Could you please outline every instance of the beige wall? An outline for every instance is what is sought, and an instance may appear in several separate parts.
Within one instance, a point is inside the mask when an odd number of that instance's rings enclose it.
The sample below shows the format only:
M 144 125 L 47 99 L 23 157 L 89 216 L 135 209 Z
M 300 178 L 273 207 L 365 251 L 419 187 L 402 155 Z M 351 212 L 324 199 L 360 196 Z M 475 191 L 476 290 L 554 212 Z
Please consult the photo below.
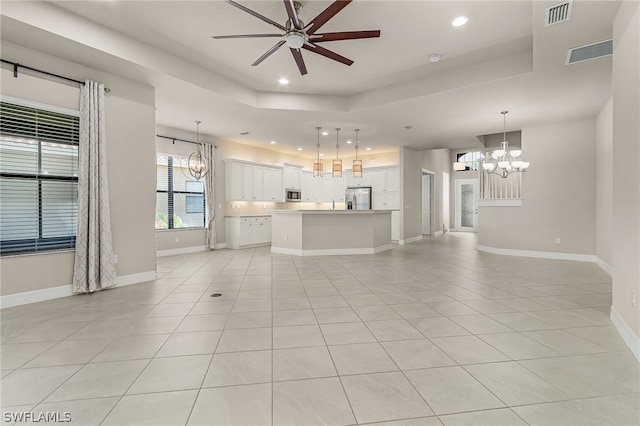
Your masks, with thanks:
M 640 71 L 640 20 L 639 3 L 634 1 L 624 1 L 621 5 L 614 22 L 613 34 L 614 42 L 613 69 L 613 161 L 615 165 L 613 172 L 613 307 L 635 334 L 637 344 L 640 333 L 640 303 L 636 302 L 636 307 L 632 306 L 631 299 L 632 292 L 636 292 L 636 299 L 640 298 L 640 212 L 640 169 L 638 165 L 640 161 L 640 83 L 639 79 Z
M 523 206 L 498 208 L 492 207 L 479 207 L 478 244 L 497 248 L 579 254 L 595 254 L 595 153 L 596 125 L 595 118 L 577 121 L 526 128 L 522 130 L 522 148 L 532 165 L 523 176 Z M 561 238 L 561 244 L 555 244 L 555 237 Z
M 2 56 L 18 62 L 81 80 L 88 78 L 103 82 L 112 91 L 105 101 L 106 115 L 107 151 L 114 253 L 118 256 L 117 272 L 118 276 L 155 272 L 155 242 L 153 224 L 155 205 L 155 147 L 154 142 L 155 122 L 154 89 L 11 44 L 2 42 Z M 6 295 L 71 284 L 73 265 L 73 251 L 4 257 L 0 259 L 1 294 Z M 4 95 L 78 110 L 79 102 L 79 91 L 77 87 L 56 80 L 21 74 L 16 80 L 9 70 L 2 69 L 0 91 Z
M 610 267 L 612 267 L 613 211 L 613 116 L 613 99 L 611 98 L 605 105 L 596 119 L 596 162 L 595 166 L 596 180 L 595 190 L 596 194 L 596 256 Z
M 440 149 L 420 151 L 416 151 L 403 146 L 400 150 L 401 192 L 401 201 L 402 205 L 400 227 L 400 239 L 405 240 L 422 235 L 422 169 L 435 173 L 432 177 L 433 181 L 433 208 L 432 212 L 433 222 L 433 232 L 442 231 L 444 223 L 449 223 L 443 216 L 443 173 L 450 173 L 451 165 L 451 155 L 449 149 Z

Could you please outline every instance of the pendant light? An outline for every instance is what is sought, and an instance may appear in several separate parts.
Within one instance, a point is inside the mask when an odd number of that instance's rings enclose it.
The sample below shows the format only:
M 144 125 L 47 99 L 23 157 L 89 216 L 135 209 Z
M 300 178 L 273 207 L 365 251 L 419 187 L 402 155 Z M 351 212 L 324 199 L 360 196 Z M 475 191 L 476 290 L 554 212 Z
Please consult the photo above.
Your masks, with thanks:
M 484 161 L 482 166 L 484 171 L 488 174 L 494 174 L 499 176 L 502 178 L 506 178 L 513 173 L 521 173 L 526 171 L 530 164 L 529 162 L 522 161 L 520 157 L 523 151 L 519 150 L 509 150 L 508 146 L 508 142 L 506 138 L 506 115 L 509 111 L 502 111 L 503 119 L 503 140 L 501 143 L 501 149 L 493 151 L 490 159 Z M 496 163 L 492 162 L 491 159 L 496 161 Z
M 317 158 L 314 162 L 313 169 L 313 176 L 316 177 L 322 177 L 323 175 L 323 163 L 320 158 L 320 133 L 321 127 L 316 127 L 317 133 Z
M 332 163 L 332 171 L 333 177 L 342 177 L 342 161 L 339 157 L 339 134 L 340 128 L 336 128 L 336 158 Z
M 355 129 L 356 136 L 355 137 L 355 158 L 353 161 L 352 171 L 354 179 L 355 178 L 362 178 L 362 160 L 358 160 L 358 151 L 359 147 L 358 142 L 358 133 L 360 129 Z
M 208 163 L 203 152 L 204 145 L 199 143 L 199 126 L 202 122 L 198 120 L 195 121 L 197 128 L 197 136 L 196 141 L 197 147 L 196 151 L 192 153 L 189 157 L 187 165 L 190 176 L 194 178 L 197 182 L 206 175 L 208 170 Z

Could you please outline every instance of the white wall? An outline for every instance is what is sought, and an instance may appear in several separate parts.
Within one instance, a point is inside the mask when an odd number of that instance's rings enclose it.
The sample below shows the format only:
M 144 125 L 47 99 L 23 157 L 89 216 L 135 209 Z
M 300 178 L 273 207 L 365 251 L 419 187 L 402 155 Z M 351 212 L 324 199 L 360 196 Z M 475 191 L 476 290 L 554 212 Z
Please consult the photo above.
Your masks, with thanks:
M 595 118 L 571 122 L 552 124 L 522 129 L 522 148 L 531 166 L 522 177 L 523 183 L 522 195 L 524 199 L 522 207 L 479 207 L 478 244 L 495 248 L 591 255 L 595 253 L 595 148 L 596 130 Z M 554 244 L 558 236 L 562 243 Z
M 640 298 L 640 209 L 640 126 L 640 79 L 640 20 L 639 3 L 635 1 L 623 1 L 614 22 L 613 31 L 614 44 L 613 67 L 613 162 L 616 166 L 613 170 L 613 303 L 612 317 L 616 315 L 625 323 L 616 325 L 640 360 Z M 635 308 L 632 303 L 632 295 L 635 291 L 637 301 Z M 629 335 L 623 331 L 629 329 Z
M 605 105 L 596 119 L 596 162 L 595 166 L 596 180 L 595 188 L 596 196 L 596 256 L 607 265 L 609 270 L 612 266 L 613 216 L 613 101 L 612 97 Z
M 110 192 L 112 229 L 114 252 L 118 257 L 117 272 L 119 277 L 141 274 L 148 276 L 155 274 L 155 242 L 153 224 L 155 205 L 155 146 L 154 142 L 155 124 L 154 89 L 12 44 L 2 42 L 2 57 L 24 64 L 81 80 L 87 78 L 102 82 L 111 89 L 110 95 L 105 99 L 108 172 Z M 73 251 L 60 252 L 1 257 L 0 264 L 2 285 L 0 294 L 6 295 L 72 284 Z M 79 109 L 79 91 L 77 86 L 36 75 L 21 74 L 16 80 L 10 70 L 2 69 L 0 76 L 0 94 L 63 107 Z

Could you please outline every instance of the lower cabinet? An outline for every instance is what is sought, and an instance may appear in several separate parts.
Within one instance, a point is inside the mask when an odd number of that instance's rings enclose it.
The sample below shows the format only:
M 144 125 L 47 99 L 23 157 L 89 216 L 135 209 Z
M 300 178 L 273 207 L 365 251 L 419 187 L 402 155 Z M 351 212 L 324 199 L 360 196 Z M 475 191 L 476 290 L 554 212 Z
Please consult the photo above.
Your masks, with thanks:
M 270 244 L 271 240 L 271 217 L 267 216 L 245 216 L 241 217 L 225 217 L 226 227 L 226 247 L 233 249 Z

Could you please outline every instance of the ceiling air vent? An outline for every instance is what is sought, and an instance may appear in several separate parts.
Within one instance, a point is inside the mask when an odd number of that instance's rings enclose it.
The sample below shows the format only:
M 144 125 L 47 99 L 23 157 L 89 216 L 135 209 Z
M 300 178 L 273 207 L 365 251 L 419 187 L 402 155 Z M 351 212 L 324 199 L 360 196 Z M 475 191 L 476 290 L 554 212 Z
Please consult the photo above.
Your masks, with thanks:
M 570 49 L 567 56 L 567 65 L 612 55 L 613 51 L 613 44 L 611 39 L 599 42 L 588 45 Z
M 572 5 L 572 1 L 569 1 L 550 7 L 545 10 L 545 26 L 549 26 L 564 22 L 569 20 L 571 15 Z

